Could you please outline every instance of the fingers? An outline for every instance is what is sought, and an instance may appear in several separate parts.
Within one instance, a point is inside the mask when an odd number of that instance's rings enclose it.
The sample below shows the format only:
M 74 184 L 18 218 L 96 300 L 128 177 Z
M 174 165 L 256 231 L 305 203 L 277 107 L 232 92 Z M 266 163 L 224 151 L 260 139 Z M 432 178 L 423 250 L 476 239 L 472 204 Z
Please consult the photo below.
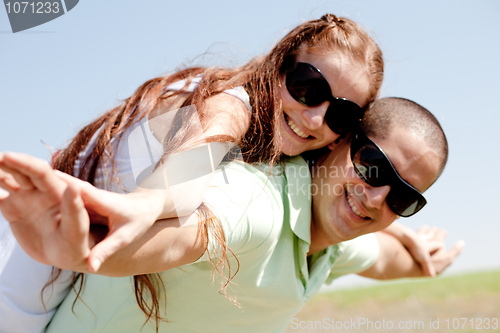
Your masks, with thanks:
M 0 203 L 9 196 L 9 192 L 6 191 L 2 189 L 0 189 Z
M 21 186 L 32 186 L 44 192 L 59 191 L 63 191 L 65 187 L 57 177 L 51 167 L 45 161 L 25 154 L 13 153 L 5 153 L 3 156 L 3 164 L 12 171 L 16 173 L 12 174 L 18 182 L 19 180 Z
M 68 246 L 66 256 L 62 255 L 61 257 L 66 259 L 65 265 L 70 265 L 75 268 L 72 270 L 81 270 L 76 267 L 83 267 L 81 271 L 86 271 L 86 261 L 90 252 L 89 241 L 90 224 L 88 215 L 85 209 L 83 201 L 81 197 L 79 188 L 73 184 L 69 184 L 63 195 L 61 203 L 61 213 L 60 234 L 62 238 Z
M 428 276 L 432 277 L 436 275 L 436 273 L 429 252 L 428 252 L 426 244 L 420 240 L 416 240 L 412 247 L 407 248 L 414 259 L 420 266 L 424 275 L 424 276 Z
M 15 192 L 16 191 L 20 189 L 20 185 L 19 184 L 14 178 L 12 175 L 6 172 L 0 168 L 0 187 L 7 191 L 9 193 Z
M 418 257 L 413 256 L 420 265 L 424 276 L 427 276 L 432 277 L 436 276 L 436 272 L 429 253 L 426 251 L 424 251 L 422 256 L 419 261 Z
M 452 259 L 452 261 L 454 261 L 456 257 L 460 254 L 465 246 L 465 242 L 462 240 L 460 240 L 453 245 L 449 252 L 450 255 Z
M 61 203 L 61 232 L 69 239 L 78 240 L 82 238 L 88 237 L 89 227 L 90 223 L 88 214 L 85 208 L 85 206 L 80 194 L 80 189 L 73 184 L 69 184 L 63 195 Z
M 92 213 L 92 222 L 100 224 L 108 224 L 108 215 L 114 206 L 114 203 L 108 199 L 111 194 L 107 192 L 98 189 L 87 183 L 86 186 L 82 186 L 82 197 L 85 203 L 87 210 Z M 99 269 L 104 261 L 119 249 L 128 244 L 123 242 L 122 232 L 118 232 L 110 230 L 105 239 L 95 245 L 91 250 L 88 260 L 88 266 L 91 272 L 96 273 Z
M 89 267 L 92 272 L 97 272 L 104 261 L 117 251 L 122 248 L 131 243 L 133 239 L 132 235 L 137 235 L 137 232 L 134 232 L 133 227 L 122 225 L 114 228 L 111 226 L 108 234 L 105 239 L 94 246 L 91 251 L 88 262 Z M 115 210 L 121 198 L 119 194 L 102 191 L 88 184 L 82 187 L 82 197 L 85 203 L 87 210 L 93 212 L 92 223 L 101 223 L 108 224 L 110 217 L 114 220 L 117 218 Z
M 429 240 L 431 241 L 427 241 L 427 245 L 426 246 L 430 255 L 432 255 L 438 251 L 446 247 L 444 241 L 439 240 Z
M 9 174 L 14 178 L 19 185 L 21 190 L 30 190 L 34 189 L 34 187 L 30 179 L 25 175 L 10 167 L 3 161 L 1 162 L 0 163 L 0 169 Z
M 437 252 L 432 257 L 437 273 L 439 274 L 442 272 L 455 261 L 456 257 L 460 254 L 466 244 L 462 241 L 458 241 L 460 242 L 455 243 L 449 251 L 446 251 L 444 248 Z
M 102 190 L 96 188 L 90 184 L 84 183 L 81 187 L 81 194 L 87 208 L 92 211 L 98 215 L 103 216 L 108 216 L 116 208 L 120 198 L 120 194 L 113 193 Z
M 20 189 L 20 187 L 19 183 L 17 183 L 12 175 L 2 170 L 1 166 L 5 164 L 3 163 L 4 157 L 4 153 L 0 153 L 0 187 L 7 191 L 11 193 Z
M 60 171 L 58 170 L 54 170 L 55 175 L 59 178 L 67 183 L 88 183 L 86 182 L 68 174 Z
M 408 250 L 414 259 L 420 266 L 424 276 L 429 276 L 431 277 L 436 275 L 435 269 L 430 256 L 428 248 L 428 242 L 423 234 L 427 234 L 428 230 L 424 227 L 417 233 L 411 229 L 405 227 L 401 225 L 396 226 L 403 232 L 402 243 Z
M 422 226 L 417 232 L 420 236 L 426 240 L 437 240 L 437 241 L 445 239 L 447 235 L 447 231 L 444 229 L 436 227 L 424 226 Z
M 444 229 L 436 227 L 423 226 L 419 229 L 417 233 L 426 244 L 427 250 L 431 255 L 445 247 L 445 240 L 447 236 L 447 231 Z

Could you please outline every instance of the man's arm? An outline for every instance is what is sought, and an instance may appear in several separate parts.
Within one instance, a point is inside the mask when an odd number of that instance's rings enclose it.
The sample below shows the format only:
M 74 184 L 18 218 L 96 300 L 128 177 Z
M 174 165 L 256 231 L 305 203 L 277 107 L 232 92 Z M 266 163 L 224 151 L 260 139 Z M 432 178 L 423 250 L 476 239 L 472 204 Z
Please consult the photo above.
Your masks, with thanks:
M 419 264 L 423 271 L 426 276 L 435 276 L 436 272 L 434 271 L 434 267 L 431 261 L 429 250 L 427 248 L 428 243 L 421 237 L 412 229 L 396 221 L 392 223 L 389 227 L 381 231 L 386 233 L 398 239 L 409 252 L 413 257 L 415 261 Z
M 422 277 L 426 275 L 421 268 L 401 242 L 389 234 L 383 233 L 376 233 L 380 248 L 379 256 L 375 264 L 365 271 L 358 274 L 365 277 L 383 280 L 388 279 L 394 279 L 408 277 Z M 448 252 L 443 246 L 436 250 L 431 249 L 431 261 L 437 274 L 441 273 L 447 267 L 452 263 L 463 248 L 464 242 L 457 242 Z M 435 236 L 432 236 L 433 233 L 426 233 L 429 237 L 442 237 L 434 233 Z M 434 242 L 436 239 L 428 239 L 429 242 Z

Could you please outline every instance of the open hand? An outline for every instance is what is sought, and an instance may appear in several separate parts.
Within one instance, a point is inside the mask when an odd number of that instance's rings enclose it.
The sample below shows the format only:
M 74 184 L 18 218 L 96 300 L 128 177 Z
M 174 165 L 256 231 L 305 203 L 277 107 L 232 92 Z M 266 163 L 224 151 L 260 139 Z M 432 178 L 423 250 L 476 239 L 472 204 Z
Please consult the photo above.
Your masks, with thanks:
M 8 196 L 0 196 L 0 209 L 10 223 L 14 234 L 25 251 L 37 261 L 62 268 L 84 272 L 96 272 L 104 261 L 116 252 L 144 234 L 155 221 L 155 213 L 148 205 L 148 201 L 140 200 L 141 193 L 124 195 L 113 193 L 98 189 L 88 183 L 54 170 L 44 161 L 27 155 L 7 153 L 0 155 L 0 186 L 8 192 Z M 91 233 L 91 225 L 105 225 L 109 230 L 103 240 Z
M 465 244 L 463 241 L 458 241 L 448 250 L 446 249 L 445 242 L 447 235 L 446 230 L 435 227 L 423 226 L 417 231 L 417 235 L 422 239 L 424 246 L 429 254 L 431 263 L 437 275 L 442 272 L 450 265 L 451 265 L 464 248 Z
M 86 259 L 90 253 L 89 232 L 89 218 L 80 195 L 78 187 L 69 185 L 58 177 L 46 162 L 23 154 L 0 154 L 0 186 L 9 193 L 0 199 L 0 208 L 5 218 L 9 221 L 13 233 L 24 250 L 36 260 L 43 263 L 73 270 L 86 271 Z

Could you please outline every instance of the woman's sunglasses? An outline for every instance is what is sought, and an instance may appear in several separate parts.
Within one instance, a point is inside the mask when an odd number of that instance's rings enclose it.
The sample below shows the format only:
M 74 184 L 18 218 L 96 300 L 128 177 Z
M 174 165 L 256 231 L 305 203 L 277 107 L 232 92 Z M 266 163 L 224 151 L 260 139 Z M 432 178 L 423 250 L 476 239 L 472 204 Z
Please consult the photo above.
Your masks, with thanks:
M 377 187 L 389 185 L 391 188 L 386 198 L 386 202 L 391 210 L 398 215 L 405 217 L 412 216 L 425 206 L 426 200 L 415 188 L 402 179 L 384 152 L 359 129 L 353 136 L 351 144 L 351 159 L 354 167 L 360 178 L 370 186 Z
M 330 102 L 329 108 L 325 114 L 325 122 L 332 131 L 340 135 L 350 133 L 358 126 L 359 122 L 363 115 L 363 110 L 360 106 L 353 102 L 343 98 L 337 98 L 332 95 L 330 86 L 328 82 L 317 68 L 309 64 L 299 62 L 290 70 L 285 70 L 286 76 L 286 86 L 290 94 L 295 100 L 304 105 L 312 107 L 317 106 L 326 101 Z

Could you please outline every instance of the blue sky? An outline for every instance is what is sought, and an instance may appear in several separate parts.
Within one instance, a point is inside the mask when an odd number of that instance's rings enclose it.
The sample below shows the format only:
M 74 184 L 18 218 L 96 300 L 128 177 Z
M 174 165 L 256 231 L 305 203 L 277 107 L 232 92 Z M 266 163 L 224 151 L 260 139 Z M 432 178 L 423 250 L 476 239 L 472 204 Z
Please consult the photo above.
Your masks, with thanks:
M 320 1 L 274 0 L 232 1 L 109 1 L 81 0 L 74 9 L 57 19 L 24 32 L 12 34 L 5 10 L 0 9 L 0 151 L 20 151 L 45 159 L 50 155 L 41 141 L 53 147 L 60 147 L 84 125 L 131 94 L 142 82 L 183 65 L 198 63 L 239 64 L 270 50 L 274 43 L 292 28 L 303 21 L 319 17 L 327 12 L 351 18 L 369 31 L 384 52 L 386 74 L 381 96 L 397 96 L 412 99 L 431 110 L 442 123 L 450 143 L 450 160 L 442 177 L 426 194 L 428 206 L 414 217 L 400 221 L 415 227 L 424 224 L 437 225 L 448 229 L 450 242 L 461 239 L 466 240 L 466 248 L 450 272 L 495 268 L 500 268 L 500 243 L 496 239 L 500 232 L 500 222 L 494 209 L 500 200 L 500 178 L 493 173 L 500 161 L 497 132 L 499 122 L 500 68 L 500 2 L 494 0 L 468 1 Z

